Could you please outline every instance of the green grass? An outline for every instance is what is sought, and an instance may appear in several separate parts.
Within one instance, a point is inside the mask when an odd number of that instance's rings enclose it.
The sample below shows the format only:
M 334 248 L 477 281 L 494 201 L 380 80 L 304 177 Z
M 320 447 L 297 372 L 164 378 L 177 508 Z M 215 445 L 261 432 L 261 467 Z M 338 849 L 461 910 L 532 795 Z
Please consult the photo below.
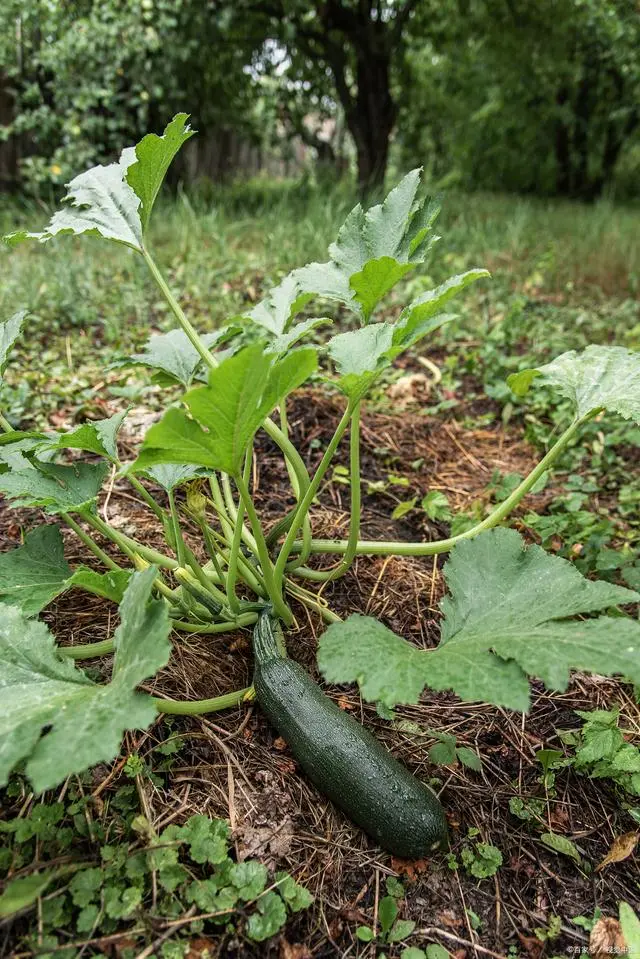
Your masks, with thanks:
M 204 329 L 248 308 L 262 290 L 292 268 L 326 256 L 326 250 L 353 201 L 346 187 L 324 193 L 302 184 L 273 184 L 256 182 L 240 187 L 215 190 L 189 198 L 183 193 L 157 210 L 152 243 L 160 263 L 184 295 L 188 311 Z M 443 236 L 430 270 L 436 281 L 454 268 L 486 264 L 494 274 L 492 289 L 502 294 L 517 291 L 536 297 L 561 299 L 577 307 L 590 309 L 612 299 L 618 304 L 635 297 L 640 289 L 640 211 L 603 203 L 591 206 L 490 195 L 445 195 L 439 229 Z M 135 342 L 150 323 L 164 326 L 164 310 L 135 254 L 97 240 L 64 238 L 45 247 L 29 246 L 0 253 L 0 316 L 28 306 L 47 334 L 100 327 L 107 342 Z M 8 204 L 0 211 L 0 227 L 7 230 L 25 226 L 35 230 L 45 223 L 50 211 L 40 206 Z

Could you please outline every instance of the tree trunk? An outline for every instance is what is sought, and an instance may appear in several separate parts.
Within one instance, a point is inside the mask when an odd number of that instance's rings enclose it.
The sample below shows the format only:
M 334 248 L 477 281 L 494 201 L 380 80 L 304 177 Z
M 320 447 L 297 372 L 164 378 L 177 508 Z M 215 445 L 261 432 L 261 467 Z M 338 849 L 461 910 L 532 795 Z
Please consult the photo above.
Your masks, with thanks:
M 391 96 L 390 83 L 390 58 L 385 54 L 372 55 L 371 51 L 357 50 L 357 93 L 346 114 L 347 124 L 356 144 L 359 192 L 364 196 L 382 189 L 386 173 L 391 136 L 397 116 L 397 108 Z
M 568 98 L 568 90 L 563 85 L 556 95 L 556 103 L 559 115 L 556 121 L 555 138 L 556 180 L 556 193 L 560 196 L 569 196 L 571 189 L 571 156 L 569 132 L 567 124 L 562 114 L 562 108 L 566 105 Z

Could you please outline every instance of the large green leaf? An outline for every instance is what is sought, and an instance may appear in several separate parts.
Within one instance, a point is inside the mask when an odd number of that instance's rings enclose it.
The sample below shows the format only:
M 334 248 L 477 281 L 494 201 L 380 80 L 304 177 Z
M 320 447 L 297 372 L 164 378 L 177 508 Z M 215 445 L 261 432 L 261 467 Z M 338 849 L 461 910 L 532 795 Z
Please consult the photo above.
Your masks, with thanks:
M 127 409 L 102 420 L 84 423 L 75 429 L 63 433 L 59 433 L 49 441 L 43 442 L 40 448 L 49 450 L 60 449 L 77 449 L 92 452 L 98 455 L 106 457 L 113 462 L 117 461 L 118 457 L 116 441 L 118 433 L 128 412 Z
M 330 260 L 325 263 L 313 263 L 294 272 L 293 276 L 300 290 L 339 300 L 361 315 L 366 322 L 382 297 L 409 271 L 424 260 L 430 247 L 437 238 L 430 233 L 438 211 L 437 206 L 416 198 L 421 172 L 417 169 L 408 174 L 388 195 L 382 204 L 373 207 L 365 212 L 360 205 L 356 206 L 347 217 L 334 244 L 329 247 Z
M 157 371 L 168 377 L 171 381 L 182 384 L 186 388 L 191 385 L 199 370 L 203 361 L 201 356 L 182 329 L 177 329 L 165 334 L 151 335 L 142 352 L 116 362 L 116 366 L 140 365 Z M 224 342 L 237 332 L 238 327 L 230 326 L 211 333 L 200 335 L 204 345 L 211 348 Z
M 338 334 L 328 342 L 327 351 L 334 362 L 340 375 L 337 386 L 350 397 L 365 392 L 376 378 L 377 374 L 408 348 L 452 319 L 454 315 L 441 313 L 441 309 L 452 297 L 476 280 L 489 275 L 485 269 L 476 269 L 451 278 L 435 289 L 423 293 L 406 308 L 395 323 L 385 322 L 371 324 L 359 329 Z
M 8 472 L 0 475 L 0 489 L 16 506 L 41 507 L 51 514 L 75 511 L 92 506 L 101 488 L 109 468 L 107 463 L 94 464 L 78 463 L 71 465 L 61 465 L 39 462 L 36 469 L 28 469 Z
M 450 300 L 469 285 L 481 278 L 489 277 L 490 273 L 484 269 L 473 269 L 461 274 L 452 276 L 435 289 L 424 292 L 411 302 L 402 312 L 396 323 L 396 333 L 394 337 L 394 345 L 398 347 L 398 353 L 414 344 L 425 335 L 446 321 L 441 317 L 435 326 L 431 321 L 443 308 Z M 451 319 L 447 314 L 446 320 Z
M 302 291 L 294 273 L 289 273 L 277 286 L 270 290 L 266 297 L 255 306 L 248 314 L 249 318 L 273 336 L 279 336 L 287 330 L 292 319 L 309 300 L 313 294 Z
M 24 545 L 4 553 L 0 554 L 0 602 L 19 607 L 25 616 L 35 616 L 64 589 L 64 585 L 72 573 L 71 568 L 64 558 L 63 543 L 59 528 L 53 524 L 36 528 L 25 537 Z
M 340 375 L 337 385 L 345 393 L 350 396 L 361 394 L 371 385 L 377 373 L 389 363 L 388 355 L 393 343 L 394 331 L 394 323 L 376 323 L 363 327 L 335 335 L 327 345 L 327 351 Z
M 161 421 L 150 428 L 145 435 L 142 447 L 137 458 L 128 468 L 126 472 L 143 472 L 147 475 L 151 468 L 161 464 L 189 464 L 214 470 L 219 468 L 220 459 L 216 443 L 200 426 L 183 411 L 172 407 L 166 412 Z
M 129 570 L 119 570 L 99 573 L 83 566 L 73 571 L 64 558 L 63 543 L 59 527 L 52 524 L 36 528 L 26 535 L 24 545 L 0 554 L 0 603 L 19 607 L 25 616 L 35 616 L 58 595 L 74 586 L 116 602 L 121 602 L 131 574 Z
M 441 642 L 435 650 L 419 650 L 372 618 L 357 616 L 330 626 L 320 641 L 319 664 L 324 676 L 331 682 L 358 681 L 364 698 L 383 701 L 389 708 L 396 704 L 416 702 L 425 684 L 435 690 L 450 689 L 466 700 L 480 700 L 520 710 L 529 708 L 529 676 L 540 678 L 549 689 L 565 690 L 572 668 L 608 675 L 621 674 L 640 682 L 640 623 L 630 618 L 605 616 L 578 621 L 568 618 L 640 600 L 640 594 L 612 584 L 586 580 L 570 562 L 546 553 L 538 546 L 525 547 L 522 537 L 513 530 L 495 529 L 456 546 L 443 572 L 451 594 L 441 602 L 444 616 Z
M 27 315 L 27 311 L 18 311 L 0 324 L 0 383 L 6 369 L 11 351 L 15 343 L 19 338 L 24 320 Z
M 311 298 L 314 294 L 303 292 L 294 272 L 288 275 L 275 287 L 247 315 L 250 320 L 262 328 L 269 337 L 268 351 L 280 356 L 285 353 L 308 333 L 320 325 L 331 321 L 326 318 L 310 318 L 292 326 L 293 318 Z
M 167 125 L 162 136 L 147 134 L 135 147 L 136 161 L 129 166 L 126 175 L 127 181 L 141 201 L 139 213 L 144 233 L 146 231 L 153 206 L 167 171 L 174 157 L 185 142 L 195 133 L 186 122 L 190 114 L 178 113 Z
M 621 347 L 591 345 L 581 352 L 569 351 L 559 356 L 550 363 L 538 368 L 523 370 L 508 377 L 508 385 L 519 397 L 526 393 L 534 380 L 542 384 L 555 387 L 560 394 L 571 400 L 577 417 L 581 418 L 601 409 L 617 413 L 640 424 L 640 354 Z
M 314 349 L 298 350 L 281 359 L 264 353 L 261 344 L 255 344 L 224 360 L 219 367 L 211 372 L 207 386 L 193 389 L 184 395 L 183 401 L 197 421 L 190 420 L 178 410 L 171 410 L 146 434 L 140 455 L 132 467 L 138 471 L 160 462 L 189 463 L 221 470 L 235 476 L 240 471 L 244 454 L 256 430 L 278 402 L 305 381 L 317 367 L 317 355 Z
M 146 728 L 155 719 L 156 709 L 150 696 L 135 691 L 135 687 L 167 663 L 170 651 L 168 607 L 164 601 L 151 599 L 151 591 L 157 571 L 152 567 L 142 573 L 134 574 L 120 608 L 120 625 L 115 635 L 116 651 L 111 682 L 105 685 L 97 685 L 56 649 L 54 637 L 42 622 L 26 619 L 16 607 L 6 607 L 0 625 L 0 785 L 6 785 L 11 770 L 20 762 L 26 759 L 26 772 L 36 793 L 53 788 L 71 774 L 78 773 L 99 762 L 110 762 L 117 754 L 125 730 Z
M 43 232 L 35 233 L 20 231 L 6 236 L 4 240 L 12 246 L 31 238 L 44 242 L 62 234 L 80 234 L 87 233 L 122 243 L 142 253 L 142 225 L 138 210 L 141 201 L 126 180 L 127 169 L 136 161 L 135 147 L 124 149 L 119 161 L 108 165 L 98 165 L 77 176 L 67 185 L 68 191 L 64 199 L 66 205 L 56 212 Z

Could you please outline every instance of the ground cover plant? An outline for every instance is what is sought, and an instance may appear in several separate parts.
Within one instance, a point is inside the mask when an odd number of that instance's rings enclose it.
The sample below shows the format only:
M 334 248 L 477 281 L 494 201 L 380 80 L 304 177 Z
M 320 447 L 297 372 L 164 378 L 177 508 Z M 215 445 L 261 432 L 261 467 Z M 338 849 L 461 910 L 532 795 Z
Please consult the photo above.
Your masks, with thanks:
M 462 697 L 523 710 L 529 705 L 529 676 L 541 678 L 550 689 L 565 689 L 571 668 L 638 679 L 638 624 L 628 613 L 639 594 L 610 582 L 585 580 L 571 563 L 525 544 L 517 532 L 495 527 L 503 522 L 583 428 L 607 411 L 640 420 L 640 366 L 636 355 L 620 347 L 592 347 L 515 375 L 510 384 L 516 396 L 541 381 L 557 389 L 573 406 L 573 418 L 539 464 L 479 523 L 443 541 L 412 543 L 360 540 L 359 420 L 362 400 L 396 358 L 453 318 L 441 311 L 452 296 L 487 272 L 474 269 L 414 298 L 395 323 L 375 320 L 374 309 L 395 284 L 422 262 L 434 243 L 435 207 L 417 200 L 419 173 L 409 174 L 381 206 L 352 212 L 330 252 L 330 261 L 294 271 L 246 317 L 233 318 L 226 329 L 199 337 L 167 286 L 144 242 L 151 209 L 170 159 L 189 134 L 183 117 L 176 117 L 162 138 L 148 137 L 117 164 L 81 175 L 69 186 L 72 200 L 35 239 L 46 240 L 60 232 L 95 233 L 130 247 L 144 258 L 178 323 L 178 330 L 153 339 L 131 361 L 153 371 L 158 382 L 181 387 L 180 405 L 172 405 L 148 432 L 135 462 L 121 463 L 115 442 L 123 415 L 61 434 L 6 431 L 0 487 L 17 505 L 42 507 L 71 526 L 108 569 L 103 575 L 67 566 L 55 526 L 34 531 L 2 566 L 3 601 L 15 609 L 7 615 L 4 640 L 9 709 L 4 715 L 4 776 L 22 760 L 36 791 L 51 788 L 68 775 L 116 755 L 124 729 L 146 727 L 159 711 L 195 714 L 219 710 L 253 696 L 245 687 L 213 700 L 180 703 L 154 699 L 134 688 L 167 663 L 169 629 L 204 636 L 253 625 L 266 611 L 287 627 L 300 604 L 320 614 L 331 623 L 320 643 L 320 669 L 333 682 L 359 681 L 363 695 L 387 708 L 416 701 L 424 687 L 452 690 Z M 431 556 L 449 552 L 442 642 L 433 650 L 418 650 L 371 618 L 349 617 L 343 624 L 309 584 L 331 582 L 346 573 L 357 554 Z M 51 635 L 32 619 L 54 596 L 74 585 L 122 602 L 121 625 L 111 641 L 55 650 Z M 288 435 L 285 398 L 317 373 L 320 353 L 323 375 L 344 398 L 344 413 L 312 477 Z M 110 471 L 127 477 L 164 532 L 167 551 L 157 551 L 110 526 L 95 510 L 95 500 Z M 285 456 L 296 504 L 266 531 L 254 505 L 251 446 L 262 427 Z M 311 527 L 314 500 L 348 431 L 351 525 L 345 541 L 314 540 Z M 325 338 L 324 348 L 298 346 L 303 336 L 324 331 L 325 317 L 307 316 L 312 296 L 336 301 L 352 313 L 356 328 Z M 115 651 L 111 683 L 94 685 L 68 661 Z M 127 564 L 121 568 L 94 542 L 97 533 L 120 547 Z M 18 313 L 4 324 L 6 355 L 26 318 Z M 157 502 L 144 484 L 150 479 L 164 488 L 166 498 Z M 316 558 L 334 553 L 339 558 L 333 567 L 318 566 Z M 90 453 L 92 460 L 67 453 L 67 463 L 57 460 L 64 450 Z M 279 706 L 283 714 L 292 709 L 285 693 Z M 279 406 L 280 426 L 266 418 Z M 13 244 L 30 238 L 20 233 L 9 238 Z M 61 749 L 73 734 L 75 750 Z M 575 619 L 604 609 L 605 616 Z M 293 322 L 304 307 L 305 319 Z

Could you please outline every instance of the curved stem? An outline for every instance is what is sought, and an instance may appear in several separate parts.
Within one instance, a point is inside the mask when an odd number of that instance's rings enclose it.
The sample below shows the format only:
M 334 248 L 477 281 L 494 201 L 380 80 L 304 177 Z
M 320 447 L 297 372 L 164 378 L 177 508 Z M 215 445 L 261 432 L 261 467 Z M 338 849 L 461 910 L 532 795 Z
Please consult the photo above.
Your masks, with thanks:
M 103 641 L 95 643 L 68 647 L 56 647 L 58 653 L 64 657 L 76 660 L 83 660 L 97 657 L 113 653 L 115 648 L 113 639 L 108 639 Z
M 353 412 L 351 421 L 350 440 L 350 519 L 349 534 L 343 559 L 335 568 L 327 570 L 314 570 L 302 566 L 296 570 L 296 574 L 310 580 L 321 582 L 329 582 L 342 576 L 350 568 L 357 553 L 359 539 L 361 516 L 360 440 L 360 404 L 358 403 Z
M 318 612 L 325 621 L 329 623 L 341 622 L 342 618 L 331 610 L 319 597 L 313 594 L 289 580 L 285 578 L 285 590 L 306 606 Z
M 165 512 L 159 504 L 155 500 L 152 495 L 148 492 L 142 483 L 138 480 L 136 476 L 131 473 L 127 473 L 127 478 L 130 483 L 139 494 L 143 500 L 160 520 L 164 521 Z
M 212 369 L 217 367 L 218 362 L 205 345 L 173 295 L 169 287 L 149 252 L 144 248 L 142 254 L 149 269 L 156 283 L 161 291 L 178 322 L 191 343 L 206 364 Z
M 59 514 L 66 524 L 70 527 L 93 554 L 110 570 L 117 571 L 123 569 L 115 561 L 111 559 L 75 521 L 69 514 L 65 513 Z
M 153 701 L 159 712 L 166 714 L 179 715 L 198 715 L 213 712 L 217 712 L 238 705 L 244 701 L 250 701 L 254 699 L 254 690 L 252 686 L 210 699 L 189 701 L 178 701 L 170 699 L 164 699 L 153 697 Z
M 222 473 L 222 491 L 227 514 L 234 527 L 234 536 L 232 542 L 235 535 L 235 524 L 237 523 L 239 510 L 235 503 L 231 486 L 230 480 L 228 475 Z M 257 549 L 255 540 L 251 533 L 242 521 L 240 533 L 242 539 L 252 552 L 256 555 Z M 245 481 L 248 485 L 249 479 L 249 471 L 245 470 Z
M 283 576 L 287 560 L 295 541 L 295 537 L 312 502 L 319 488 L 321 482 L 329 466 L 341 439 L 349 424 L 353 408 L 350 402 L 344 413 L 307 490 L 298 505 L 286 538 L 278 557 L 275 568 L 275 582 L 278 593 L 281 597 Z
M 434 555 L 450 551 L 459 542 L 473 538 L 480 533 L 497 525 L 513 510 L 552 464 L 576 433 L 581 425 L 595 414 L 590 414 L 573 422 L 543 458 L 514 491 L 483 521 L 461 534 L 446 539 L 423 543 L 407 543 L 399 541 L 358 541 L 356 548 L 356 555 L 378 555 L 423 556 Z M 319 540 L 312 540 L 313 553 L 346 553 L 349 545 L 347 540 Z M 296 548 L 302 548 L 302 542 L 294 544 Z
M 292 614 L 284 600 L 281 589 L 277 586 L 271 561 L 261 525 L 254 506 L 248 489 L 242 477 L 238 475 L 235 479 L 247 513 L 255 540 L 267 592 L 273 604 L 274 609 L 288 626 L 293 620 Z
M 223 623 L 201 624 L 190 623 L 177 620 L 172 620 L 172 626 L 175 630 L 185 632 L 196 634 L 220 634 L 234 631 L 240 628 L 251 626 L 258 620 L 258 613 L 250 612 L 252 613 L 242 613 L 233 620 Z
M 0 414 L 0 427 L 3 431 L 7 433 L 14 432 L 14 429 L 9 422 L 1 412 Z
M 311 546 L 312 532 L 309 514 L 304 515 L 302 530 L 302 537 L 303 547 L 300 555 L 294 558 L 288 565 L 292 570 L 305 564 L 311 553 Z M 301 488 L 298 478 L 289 460 L 285 458 L 286 466 L 292 488 L 298 502 L 303 494 Z M 283 399 L 280 410 L 281 427 L 285 436 L 289 437 L 288 421 L 286 410 L 286 400 Z M 285 532 L 289 528 L 285 526 Z
M 159 552 L 138 542 L 120 531 L 113 528 L 96 514 L 87 511 L 79 513 L 85 521 L 117 546 L 130 558 L 132 553 L 136 553 L 149 563 L 171 571 L 179 568 L 179 563 Z

